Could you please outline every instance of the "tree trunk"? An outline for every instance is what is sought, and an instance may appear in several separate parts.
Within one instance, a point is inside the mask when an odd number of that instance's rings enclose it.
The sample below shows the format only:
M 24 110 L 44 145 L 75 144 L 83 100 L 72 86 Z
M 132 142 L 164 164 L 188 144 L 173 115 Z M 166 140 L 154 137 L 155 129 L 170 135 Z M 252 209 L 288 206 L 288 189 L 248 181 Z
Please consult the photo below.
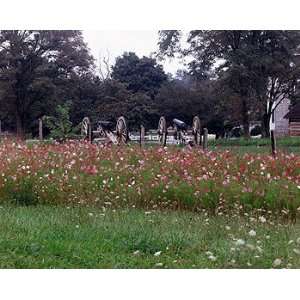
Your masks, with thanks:
M 19 112 L 17 110 L 16 115 L 16 125 L 17 137 L 21 139 L 24 139 L 24 126 L 22 118 Z
M 270 137 L 270 121 L 272 117 L 273 109 L 272 111 L 274 101 L 270 101 L 263 114 L 263 133 L 264 137 Z
M 250 137 L 250 126 L 249 115 L 248 111 L 247 100 L 244 98 L 243 97 L 242 104 L 242 118 L 244 133 L 244 137 L 247 139 L 251 138 Z
M 270 137 L 270 130 L 269 126 L 270 122 L 270 118 L 271 116 L 266 113 L 268 112 L 265 112 L 262 117 L 262 136 L 265 137 Z

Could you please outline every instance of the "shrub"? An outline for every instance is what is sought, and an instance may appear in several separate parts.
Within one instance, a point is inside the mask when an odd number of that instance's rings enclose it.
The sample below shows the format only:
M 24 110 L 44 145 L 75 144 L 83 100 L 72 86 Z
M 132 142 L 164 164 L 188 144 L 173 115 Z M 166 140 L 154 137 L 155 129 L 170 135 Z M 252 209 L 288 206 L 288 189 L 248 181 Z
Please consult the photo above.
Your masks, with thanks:
M 78 126 L 73 128 L 71 120 L 70 122 L 70 116 L 69 114 L 71 106 L 71 102 L 68 102 L 62 105 L 58 105 L 56 111 L 56 115 L 54 116 L 48 116 L 44 117 L 44 118 L 46 125 L 50 130 L 50 137 L 62 142 L 70 138 L 74 137 L 78 131 Z
M 34 205 L 38 204 L 38 196 L 34 190 L 34 185 L 31 179 L 29 178 L 22 178 L 17 182 L 9 181 L 6 185 L 4 189 L 5 190 L 4 197 L 6 198 L 13 203 L 18 205 L 25 206 Z

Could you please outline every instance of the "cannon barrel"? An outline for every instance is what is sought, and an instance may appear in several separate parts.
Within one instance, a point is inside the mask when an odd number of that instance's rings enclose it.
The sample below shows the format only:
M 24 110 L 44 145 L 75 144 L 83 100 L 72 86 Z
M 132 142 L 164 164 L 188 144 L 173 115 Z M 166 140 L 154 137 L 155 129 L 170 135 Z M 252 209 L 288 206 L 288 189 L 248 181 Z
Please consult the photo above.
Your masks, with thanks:
M 115 124 L 113 122 L 107 121 L 99 121 L 96 123 L 104 129 L 102 130 L 112 131 L 114 130 Z
M 178 129 L 185 130 L 187 129 L 187 124 L 184 122 L 180 120 L 175 118 L 174 120 L 173 118 L 173 124 L 177 126 Z

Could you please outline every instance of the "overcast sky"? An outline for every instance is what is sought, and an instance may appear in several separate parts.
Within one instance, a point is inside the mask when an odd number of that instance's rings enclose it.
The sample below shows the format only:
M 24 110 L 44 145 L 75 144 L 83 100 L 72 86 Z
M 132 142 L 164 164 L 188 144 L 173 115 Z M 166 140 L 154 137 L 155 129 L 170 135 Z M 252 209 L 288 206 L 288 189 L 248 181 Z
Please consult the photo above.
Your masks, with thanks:
M 109 52 L 111 64 L 114 64 L 114 59 L 118 56 L 122 55 L 124 51 L 128 52 L 131 51 L 136 53 L 139 57 L 143 56 L 150 56 L 154 52 L 158 50 L 157 42 L 158 42 L 158 31 L 91 31 L 85 30 L 87 31 L 83 31 L 84 38 L 88 45 L 94 57 L 98 60 L 100 56 L 107 56 L 108 51 Z M 183 64 L 180 60 L 176 59 L 168 59 L 160 63 L 164 66 L 165 72 L 175 74 L 177 70 L 183 68 Z

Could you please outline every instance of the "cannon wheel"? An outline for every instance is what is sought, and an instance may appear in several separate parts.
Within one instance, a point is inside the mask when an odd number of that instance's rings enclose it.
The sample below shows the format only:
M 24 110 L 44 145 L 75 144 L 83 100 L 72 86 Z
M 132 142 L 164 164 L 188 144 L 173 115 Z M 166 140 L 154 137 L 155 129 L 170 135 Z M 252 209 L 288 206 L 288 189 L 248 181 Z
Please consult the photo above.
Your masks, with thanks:
M 193 119 L 192 132 L 194 137 L 194 141 L 195 145 L 201 145 L 201 127 L 200 118 L 197 116 L 196 115 Z
M 91 125 L 90 119 L 88 117 L 84 117 L 81 124 L 81 134 L 84 138 L 85 139 L 90 139 Z
M 158 129 L 159 141 L 162 146 L 166 146 L 167 134 L 167 128 L 166 121 L 165 117 L 162 116 L 159 121 L 158 125 Z
M 128 130 L 125 118 L 122 116 L 118 118 L 116 126 L 116 130 L 117 140 L 119 145 L 122 144 L 126 144 L 128 140 Z

